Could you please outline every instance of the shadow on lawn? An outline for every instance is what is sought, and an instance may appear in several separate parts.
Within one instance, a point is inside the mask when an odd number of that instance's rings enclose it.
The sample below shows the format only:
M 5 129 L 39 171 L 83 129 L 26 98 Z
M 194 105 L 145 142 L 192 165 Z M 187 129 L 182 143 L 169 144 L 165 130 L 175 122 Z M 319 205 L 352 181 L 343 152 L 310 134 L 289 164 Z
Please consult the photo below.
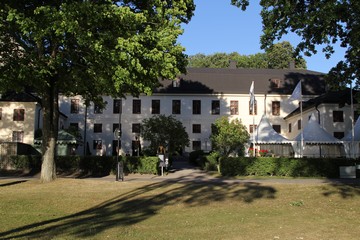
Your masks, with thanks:
M 132 225 L 148 219 L 157 214 L 163 207 L 175 204 L 184 204 L 185 207 L 200 207 L 215 202 L 221 202 L 227 199 L 241 202 L 250 203 L 259 199 L 274 199 L 276 191 L 273 187 L 263 186 L 257 183 L 227 183 L 219 181 L 217 182 L 187 182 L 179 183 L 183 179 L 178 177 L 177 181 L 163 181 L 149 184 L 118 196 L 90 209 L 66 216 L 23 226 L 7 231 L 0 233 L 0 239 L 29 238 L 44 238 L 62 236 L 83 238 L 87 238 L 95 235 L 113 227 L 126 226 Z

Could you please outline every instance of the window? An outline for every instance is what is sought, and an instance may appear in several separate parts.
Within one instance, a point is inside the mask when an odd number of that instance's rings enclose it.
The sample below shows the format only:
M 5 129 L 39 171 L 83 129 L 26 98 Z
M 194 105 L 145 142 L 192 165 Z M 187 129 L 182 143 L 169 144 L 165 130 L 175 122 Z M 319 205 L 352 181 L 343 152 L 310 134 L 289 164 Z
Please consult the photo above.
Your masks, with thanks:
M 212 103 L 212 109 L 211 111 L 212 115 L 219 115 L 220 113 L 220 101 L 218 100 L 213 100 Z
M 102 140 L 93 140 L 93 149 L 101 150 L 102 148 Z
M 70 123 L 69 127 L 74 130 L 79 130 L 79 124 L 77 123 Z
M 230 114 L 233 115 L 237 115 L 239 114 L 238 101 L 230 101 Z
M 257 100 L 254 101 L 254 106 L 253 105 L 252 107 L 250 100 L 249 103 L 249 115 L 253 115 L 253 110 L 252 112 L 253 106 L 254 108 L 254 115 L 257 115 Z
M 140 123 L 133 123 L 132 126 L 132 133 L 140 133 L 141 126 Z
M 102 114 L 103 112 L 103 110 L 100 105 L 96 104 L 94 104 L 94 114 Z
M 281 80 L 279 79 L 274 78 L 270 79 L 270 87 L 273 88 L 280 88 L 281 86 Z
M 141 100 L 137 99 L 134 99 L 133 102 L 133 114 L 141 114 Z
M 201 100 L 193 100 L 193 112 L 194 116 L 196 114 L 201 114 Z
M 172 100 L 172 114 L 181 114 L 181 100 Z
M 281 115 L 280 114 L 280 102 L 278 101 L 273 101 L 272 104 L 272 115 L 277 116 Z
M 280 134 L 281 132 L 281 125 L 273 125 L 273 129 L 278 133 Z
M 334 137 L 338 139 L 340 139 L 344 138 L 345 134 L 344 136 L 344 132 L 334 132 Z
M 152 100 L 152 104 L 151 113 L 154 114 L 160 114 L 160 100 Z
M 119 128 L 119 123 L 113 123 L 113 131 L 114 133 L 116 129 L 120 129 L 121 132 L 121 124 Z
M 192 144 L 193 151 L 201 150 L 201 141 L 193 141 Z
M 23 142 L 24 134 L 24 132 L 22 131 L 13 131 L 12 136 L 12 141 L 15 142 Z
M 101 133 L 102 131 L 102 124 L 98 123 L 95 123 L 94 126 L 94 133 Z
M 343 111 L 333 111 L 333 122 L 344 122 L 343 113 Z
M 293 124 L 289 123 L 288 128 L 289 133 L 293 132 L 292 131 L 292 125 Z
M 113 102 L 113 113 L 116 114 L 122 113 L 122 100 L 120 99 L 114 99 Z
M 201 133 L 201 124 L 193 124 L 193 133 Z
M 298 121 L 298 130 L 299 130 L 302 128 L 301 124 L 302 126 L 302 122 L 300 118 Z
M 80 100 L 78 99 L 71 99 L 71 106 L 70 113 L 74 114 L 78 114 L 79 112 L 79 106 Z
M 25 109 L 14 109 L 13 121 L 24 121 Z
M 2 120 L 2 108 L 0 108 L 0 120 Z
M 255 132 L 257 128 L 257 125 L 249 125 L 249 133 L 253 133 L 254 131 L 254 126 L 255 128 Z

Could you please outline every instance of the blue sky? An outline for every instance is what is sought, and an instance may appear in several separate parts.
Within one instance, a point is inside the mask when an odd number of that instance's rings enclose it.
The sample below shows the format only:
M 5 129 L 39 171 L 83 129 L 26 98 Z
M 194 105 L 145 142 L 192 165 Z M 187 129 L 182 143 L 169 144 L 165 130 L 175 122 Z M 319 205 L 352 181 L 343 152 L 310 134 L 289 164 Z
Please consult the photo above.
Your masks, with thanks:
M 198 53 L 202 53 L 207 55 L 219 52 L 231 53 L 232 52 L 237 52 L 242 55 L 248 55 L 263 52 L 260 48 L 260 36 L 262 33 L 262 26 L 260 14 L 261 8 L 257 1 L 252 0 L 248 9 L 244 12 L 230 4 L 230 0 L 194 0 L 196 7 L 195 14 L 189 24 L 183 25 L 184 31 L 183 35 L 179 37 L 178 42 L 186 48 L 185 54 L 194 55 Z M 336 47 L 336 53 L 327 61 L 319 46 L 317 54 L 310 57 L 304 57 L 307 62 L 307 68 L 311 70 L 326 73 L 339 61 L 343 59 L 344 51 L 342 48 Z M 299 43 L 299 37 L 292 35 L 284 36 L 280 41 L 289 41 L 294 47 Z

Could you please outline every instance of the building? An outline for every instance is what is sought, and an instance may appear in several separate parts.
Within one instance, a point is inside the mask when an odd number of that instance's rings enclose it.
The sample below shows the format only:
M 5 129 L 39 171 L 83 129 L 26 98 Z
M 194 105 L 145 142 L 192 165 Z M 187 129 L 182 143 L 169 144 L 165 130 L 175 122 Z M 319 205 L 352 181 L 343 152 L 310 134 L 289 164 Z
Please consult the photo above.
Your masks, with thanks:
M 103 100 L 108 103 L 106 109 L 100 111 L 93 103 L 87 109 L 81 96 L 69 97 L 62 96 L 60 103 L 61 112 L 68 116 L 67 122 L 68 126 L 75 126 L 82 132 L 85 144 L 81 154 L 86 152 L 86 147 L 92 154 L 103 155 L 112 155 L 116 154 L 117 141 L 113 134 L 121 121 L 121 148 L 123 154 L 137 155 L 139 140 L 141 148 L 147 145 L 139 137 L 141 120 L 157 114 L 172 115 L 183 123 L 189 135 L 191 144 L 183 151 L 188 152 L 200 149 L 207 151 L 211 150 L 211 143 L 209 139 L 211 132 L 211 126 L 217 118 L 225 115 L 231 118 L 239 118 L 248 129 L 251 134 L 264 113 L 267 114 L 270 121 L 277 132 L 284 135 L 288 135 L 288 124 L 284 118 L 296 109 L 297 105 L 292 102 L 287 101 L 297 83 L 301 80 L 304 86 L 303 95 L 304 100 L 312 99 L 326 92 L 323 74 L 307 70 L 289 69 L 224 69 L 188 68 L 186 74 L 182 75 L 176 80 L 165 80 L 161 82 L 162 86 L 154 90 L 151 96 L 142 95 L 138 97 L 128 96 L 124 99 L 114 99 L 104 96 Z M 255 87 L 255 95 L 256 101 L 254 115 L 250 112 L 249 101 L 249 93 L 250 85 L 254 81 Z

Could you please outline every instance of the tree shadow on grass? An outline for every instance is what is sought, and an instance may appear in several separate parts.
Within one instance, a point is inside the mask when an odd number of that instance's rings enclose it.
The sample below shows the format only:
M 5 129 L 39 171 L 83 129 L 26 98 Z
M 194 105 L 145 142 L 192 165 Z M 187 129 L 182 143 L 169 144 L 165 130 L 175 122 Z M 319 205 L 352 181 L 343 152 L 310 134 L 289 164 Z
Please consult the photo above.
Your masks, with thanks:
M 276 191 L 273 187 L 263 186 L 257 183 L 228 183 L 221 181 L 211 182 L 203 181 L 199 181 L 191 183 L 187 181 L 181 182 L 182 178 L 170 181 L 164 181 L 152 183 L 118 196 L 90 209 L 66 216 L 52 219 L 19 227 L 11 230 L 0 233 L 0 239 L 33 238 L 53 238 L 59 236 L 63 236 L 75 238 L 85 238 L 92 237 L 108 229 L 123 226 L 129 226 L 143 221 L 157 215 L 163 207 L 175 204 L 184 204 L 184 207 L 201 207 L 216 202 L 221 202 L 227 200 L 237 201 L 247 203 L 262 199 L 274 199 Z
M 345 199 L 352 198 L 358 195 L 360 195 L 360 181 L 357 180 L 359 179 L 352 180 L 354 179 L 341 179 L 341 181 L 332 180 L 328 186 L 324 186 L 323 189 L 323 195 L 327 197 L 333 195 L 338 195 L 343 198 Z

